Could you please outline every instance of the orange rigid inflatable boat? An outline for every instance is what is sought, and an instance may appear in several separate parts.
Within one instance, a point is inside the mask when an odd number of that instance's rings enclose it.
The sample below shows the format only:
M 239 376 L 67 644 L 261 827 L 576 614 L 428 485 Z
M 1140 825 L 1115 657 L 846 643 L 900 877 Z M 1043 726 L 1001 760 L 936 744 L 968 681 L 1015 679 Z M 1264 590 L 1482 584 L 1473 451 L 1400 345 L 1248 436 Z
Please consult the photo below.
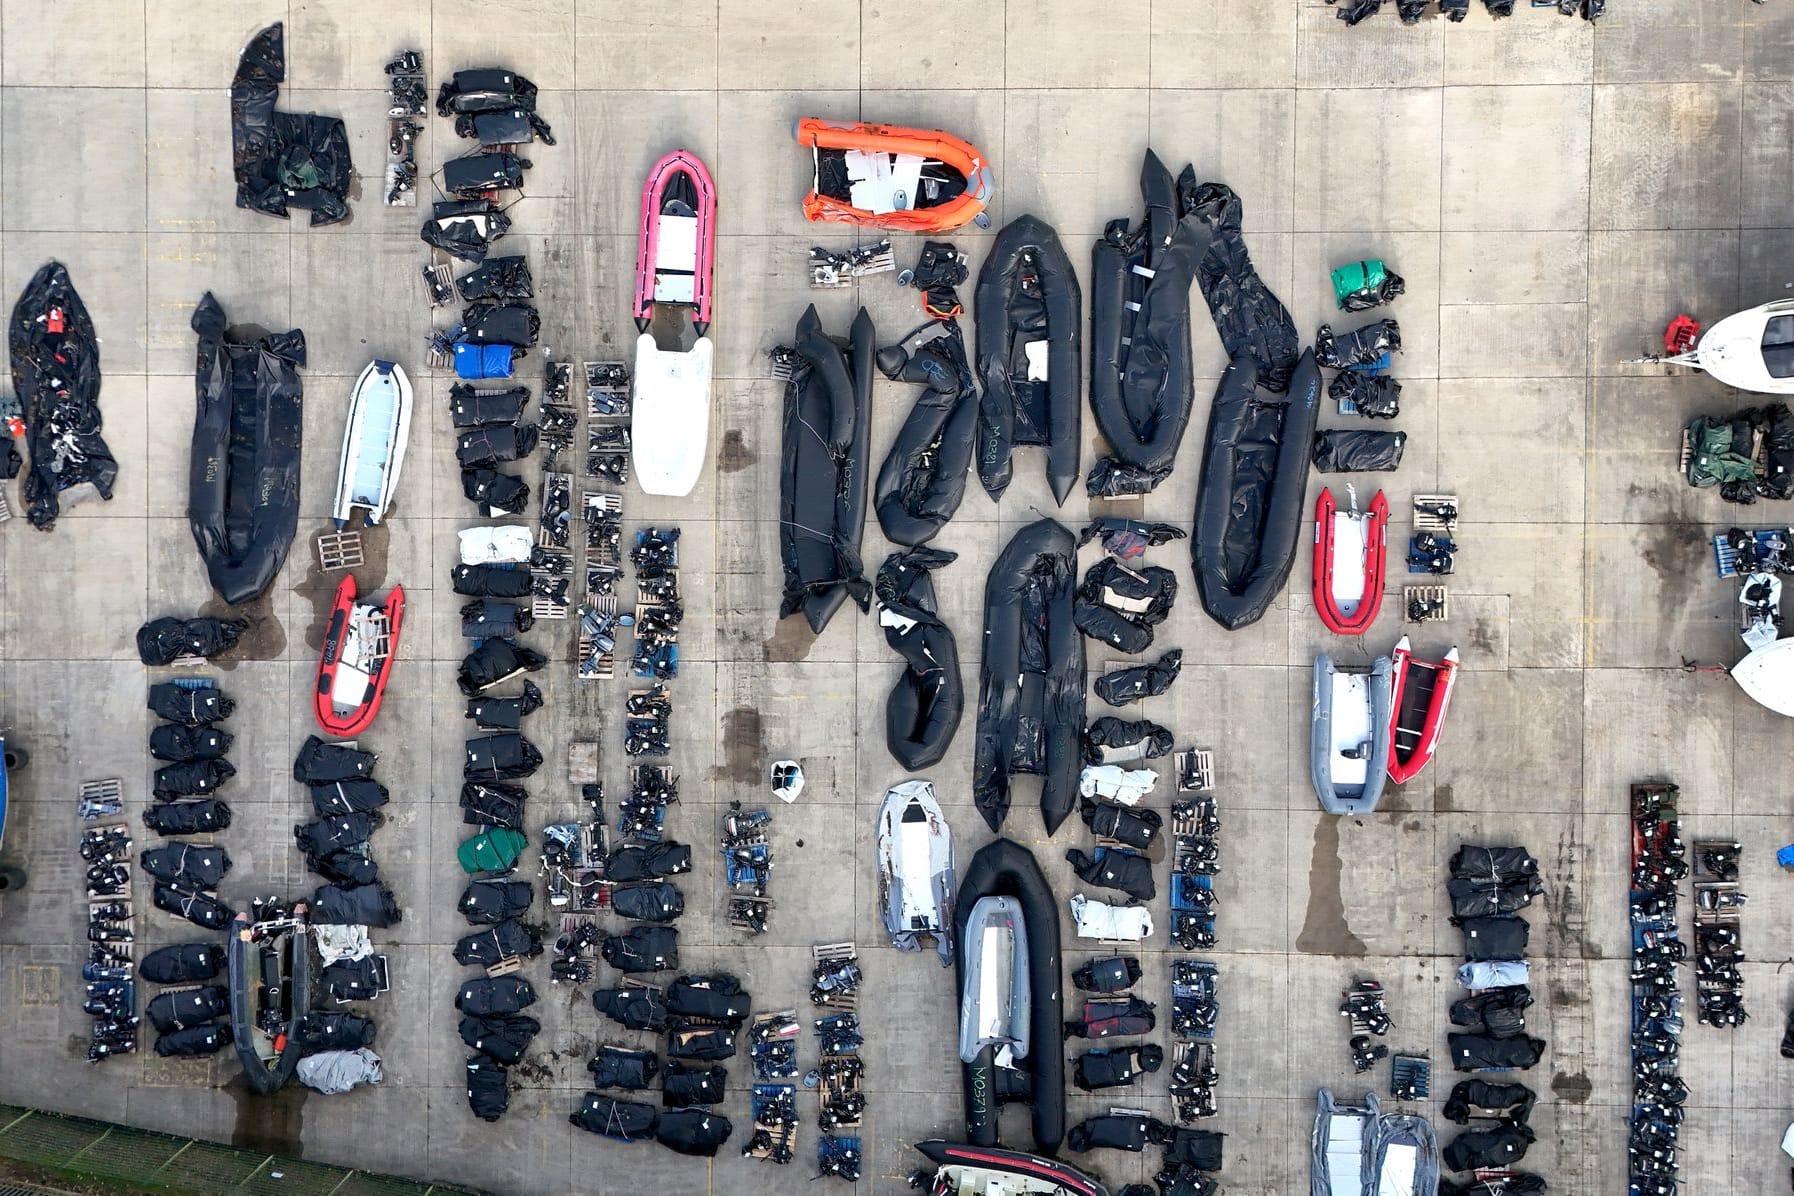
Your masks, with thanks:
M 984 210 L 994 192 L 994 175 L 976 148 L 944 132 L 866 123 L 803 118 L 794 127 L 797 142 L 813 150 L 815 164 L 812 185 L 802 204 L 809 221 L 845 222 L 911 233 L 945 232 L 976 220 L 988 224 Z

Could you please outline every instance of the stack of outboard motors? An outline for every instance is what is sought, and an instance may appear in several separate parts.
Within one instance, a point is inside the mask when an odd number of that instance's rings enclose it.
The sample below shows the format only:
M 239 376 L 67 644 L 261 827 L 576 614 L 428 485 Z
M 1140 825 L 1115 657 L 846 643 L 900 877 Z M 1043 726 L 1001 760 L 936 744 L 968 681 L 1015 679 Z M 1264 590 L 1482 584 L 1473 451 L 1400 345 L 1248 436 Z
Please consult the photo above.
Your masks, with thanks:
M 1628 1139 L 1628 1196 L 1673 1196 L 1679 1189 L 1678 1135 L 1688 1088 L 1679 1073 L 1680 1042 L 1684 1021 L 1676 968 L 1686 957 L 1686 946 L 1677 936 L 1677 885 L 1689 872 L 1677 809 L 1678 789 L 1672 784 L 1634 784 L 1631 789 L 1634 851 L 1629 901 L 1633 951 L 1631 1037 L 1634 1092 Z

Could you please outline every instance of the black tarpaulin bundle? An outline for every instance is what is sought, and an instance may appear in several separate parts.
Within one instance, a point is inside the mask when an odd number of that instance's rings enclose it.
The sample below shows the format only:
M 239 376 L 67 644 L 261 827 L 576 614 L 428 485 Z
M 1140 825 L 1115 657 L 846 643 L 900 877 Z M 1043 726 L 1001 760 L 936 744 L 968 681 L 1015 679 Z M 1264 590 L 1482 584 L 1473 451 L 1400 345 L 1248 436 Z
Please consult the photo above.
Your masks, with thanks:
M 218 1023 L 191 1027 L 160 1035 L 154 1045 L 155 1053 L 160 1057 L 182 1058 L 211 1056 L 233 1042 L 232 1030 L 228 1024 Z
M 144 809 L 144 820 L 147 827 L 160 835 L 174 836 L 210 833 L 230 828 L 232 818 L 229 804 L 217 799 L 209 798 L 196 801 L 170 801 Z
M 1318 364 L 1327 368 L 1339 369 L 1375 365 L 1384 354 L 1401 350 L 1400 325 L 1393 319 L 1385 318 L 1346 332 L 1335 333 L 1330 325 L 1323 324 L 1316 334 L 1314 352 Z
M 905 667 L 886 699 L 886 739 L 889 752 L 905 769 L 913 772 L 932 766 L 944 757 L 963 715 L 964 697 L 956 639 L 939 614 L 931 573 L 956 559 L 956 553 L 920 546 L 887 557 L 874 583 L 880 622 L 888 646 L 902 656 Z
M 379 879 L 378 864 L 369 856 L 352 847 L 337 850 L 320 856 L 308 857 L 308 865 L 323 879 L 331 883 L 347 886 L 374 885 Z
M 263 334 L 250 341 L 238 339 L 243 330 L 229 328 L 222 308 L 208 291 L 197 305 L 190 324 L 197 335 L 196 374 L 197 410 L 191 442 L 188 513 L 191 530 L 214 590 L 230 605 L 254 600 L 266 591 L 283 565 L 297 526 L 303 426 L 303 387 L 297 370 L 306 363 L 306 343 L 302 331 Z
M 527 141 L 530 132 L 548 145 L 555 145 L 550 126 L 536 113 L 538 89 L 529 79 L 505 68 L 477 68 L 458 71 L 440 87 L 436 100 L 438 116 L 455 116 L 454 127 L 459 136 L 478 140 L 485 144 L 515 144 Z
M 533 278 L 526 258 L 522 256 L 503 256 L 490 258 L 477 268 L 455 280 L 455 285 L 462 301 L 528 299 L 533 297 Z M 456 386 L 451 388 L 451 397 L 464 388 Z M 529 391 L 522 390 L 523 397 L 527 400 Z
M 1770 499 L 1787 499 L 1794 496 L 1794 417 L 1786 404 L 1775 402 L 1764 405 L 1757 414 L 1763 433 L 1764 470 L 1756 483 L 1757 494 Z
M 1477 1034 L 1448 1033 L 1448 1047 L 1454 1069 L 1463 1072 L 1490 1070 L 1528 1069 L 1538 1062 L 1546 1045 L 1544 1040 L 1523 1035 L 1503 1038 Z
M 952 319 L 927 323 L 898 345 L 878 351 L 877 367 L 890 379 L 924 386 L 880 467 L 874 489 L 874 508 L 885 537 L 898 545 L 917 546 L 932 539 L 957 510 L 963 498 L 972 461 L 978 416 L 976 385 L 958 322 Z
M 156 770 L 153 776 L 152 794 L 159 800 L 168 801 L 182 797 L 210 795 L 237 773 L 234 766 L 226 759 L 207 759 L 167 765 Z
M 462 469 L 461 476 L 464 496 L 479 507 L 489 517 L 505 514 L 517 514 L 526 509 L 531 491 L 529 485 L 520 478 L 500 472 L 489 467 Z
M 541 707 L 543 700 L 541 691 L 533 682 L 525 681 L 521 693 L 514 697 L 478 697 L 469 699 L 465 713 L 479 728 L 497 730 L 519 730 L 523 719 Z
M 141 662 L 152 667 L 170 664 L 183 657 L 211 657 L 229 650 L 249 627 L 249 621 L 203 617 L 186 619 L 164 616 L 145 623 L 136 634 L 137 648 Z
M 460 563 L 451 568 L 451 582 L 454 592 L 464 596 L 484 598 L 519 598 L 531 594 L 532 581 L 529 569 L 525 566 L 505 563 L 490 563 L 472 564 Z
M 1463 933 L 1465 959 L 1470 962 L 1525 959 L 1530 927 L 1524 919 L 1511 915 L 1489 917 L 1452 918 L 1453 922 Z
M 1342 0 L 1329 0 L 1330 3 L 1337 3 L 1336 17 L 1346 23 L 1348 27 L 1356 25 L 1379 11 L 1384 0 Z
M 515 1014 L 534 1004 L 537 998 L 533 987 L 526 978 L 518 976 L 475 977 L 462 983 L 455 999 L 455 1007 L 462 1013 L 480 1017 Z
M 234 712 L 235 702 L 214 685 L 194 687 L 171 681 L 150 685 L 146 706 L 160 718 L 188 727 L 208 726 L 226 719 Z
M 139 863 L 150 876 L 173 885 L 189 889 L 213 889 L 228 873 L 232 865 L 231 858 L 222 847 L 182 843 L 173 843 L 145 850 L 139 854 Z
M 1083 991 L 1103 993 L 1116 993 L 1131 987 L 1140 979 L 1142 972 L 1138 958 L 1131 956 L 1116 956 L 1098 960 L 1088 961 L 1075 970 L 1072 976 L 1074 986 Z
M 1311 447 L 1319 411 L 1320 375 L 1311 352 L 1298 359 L 1285 399 L 1259 395 L 1255 362 L 1245 356 L 1233 358 L 1220 381 L 1211 410 L 1195 514 L 1192 563 L 1204 609 L 1220 626 L 1233 631 L 1259 620 L 1282 589 L 1292 566 L 1302 525 Z
M 1144 1113 L 1112 1113 L 1090 1117 L 1070 1129 L 1065 1142 L 1072 1151 L 1081 1153 L 1098 1148 L 1111 1148 L 1137 1153 L 1143 1152 L 1147 1145 L 1170 1138 L 1170 1126 Z
M 658 879 L 691 871 L 690 847 L 670 840 L 646 845 L 626 844 L 612 850 L 607 857 L 605 875 L 607 880 L 616 883 L 623 883 Z
M 388 790 L 369 778 L 317 783 L 307 787 L 315 816 L 322 818 L 353 813 L 370 813 L 385 805 L 389 799 Z
M 663 881 L 626 886 L 615 890 L 612 895 L 612 909 L 617 915 L 626 919 L 654 923 L 671 923 L 684 912 L 683 894 L 675 885 Z
M 726 1095 L 727 1069 L 719 1065 L 703 1067 L 670 1060 L 662 1072 L 662 1103 L 665 1108 L 675 1109 L 701 1105 L 711 1105 L 721 1102 Z
M 311 905 L 311 917 L 314 922 L 326 924 L 354 925 L 358 924 L 378 928 L 399 924 L 402 913 L 392 892 L 382 885 L 370 884 L 347 886 L 326 884 L 315 891 Z
M 1478 1079 L 1458 1081 L 1452 1089 L 1441 1111 L 1447 1120 L 1463 1125 L 1474 1117 L 1498 1117 L 1522 1125 L 1528 1120 L 1537 1096 L 1528 1086 L 1517 1083 L 1495 1083 Z
M 99 395 L 102 377 L 97 336 L 90 316 L 62 263 L 53 261 L 38 269 L 14 305 L 8 335 L 13 385 L 22 410 L 32 462 L 21 491 L 31 524 L 43 531 L 52 528 L 60 512 L 60 494 L 74 487 L 91 484 L 104 500 L 111 499 L 119 467 L 103 437 Z
M 467 1046 L 500 1063 L 508 1065 L 520 1062 L 541 1027 L 539 1020 L 524 1014 L 495 1014 L 486 1016 L 463 1016 L 458 1025 L 458 1032 Z
M 1163 826 L 1163 817 L 1158 811 L 1148 808 L 1131 809 L 1084 798 L 1079 801 L 1080 816 L 1095 837 L 1116 840 L 1130 847 L 1145 850 L 1158 838 Z
M 376 753 L 355 748 L 339 743 L 329 743 L 312 734 L 304 741 L 295 757 L 292 773 L 294 781 L 307 784 L 318 784 L 367 778 L 371 776 L 378 758 Z
M 568 1117 L 572 1124 L 591 1133 L 623 1142 L 632 1142 L 653 1137 L 660 1116 L 653 1106 L 638 1102 L 622 1101 L 591 1091 L 585 1095 L 578 1110 Z
M 875 330 L 871 318 L 862 307 L 854 321 L 846 348 L 825 334 L 813 304 L 798 321 L 793 348 L 776 352 L 782 368 L 790 370 L 785 389 L 781 478 L 780 541 L 784 580 L 780 618 L 801 611 L 813 632 L 820 633 L 848 596 L 866 610 L 871 596 L 860 554 L 866 503 L 866 470 L 869 456 L 870 406 Z
M 603 1044 L 596 1054 L 587 1064 L 595 1088 L 614 1088 L 630 1090 L 640 1090 L 650 1087 L 659 1070 L 659 1059 L 653 1051 L 635 1050 Z
M 536 308 L 530 305 L 480 302 L 467 306 L 462 319 L 462 340 L 486 344 L 502 344 L 525 348 L 536 345 L 540 330 L 540 319 Z M 475 462 L 462 462 L 469 466 Z
M 1450 1005 L 1449 1016 L 1452 1025 L 1464 1028 L 1467 1032 L 1495 1037 L 1513 1037 L 1524 1032 L 1526 1025 L 1525 1011 L 1534 1003 L 1529 987 L 1525 985 L 1513 985 L 1481 990 Z
M 533 627 L 534 617 L 527 605 L 512 601 L 491 601 L 482 599 L 464 605 L 460 611 L 461 633 L 465 638 L 477 640 L 488 639 L 511 639 Z
M 294 826 L 294 837 L 299 850 L 311 860 L 318 860 L 335 852 L 367 842 L 376 826 L 376 816 L 364 813 L 352 813 L 320 819 Z
M 1322 473 L 1339 473 L 1391 471 L 1399 467 L 1405 446 L 1406 434 L 1402 432 L 1328 429 L 1320 432 L 1315 438 L 1312 455 L 1315 468 Z
M 433 204 L 431 216 L 420 229 L 420 238 L 427 244 L 461 260 L 479 263 L 486 257 L 492 243 L 505 235 L 511 225 L 510 219 L 492 200 L 482 199 L 447 199 Z
M 1151 862 L 1143 856 L 1115 849 L 1103 849 L 1096 855 L 1089 855 L 1076 848 L 1067 851 L 1065 857 L 1078 877 L 1088 884 L 1123 892 L 1136 901 L 1150 901 L 1156 894 Z
M 730 1027 L 710 1025 L 694 1021 L 688 1022 L 680 1021 L 669 1037 L 667 1049 L 669 1058 L 711 1062 L 733 1058 L 737 1049 L 737 1031 Z
M 1493 847 L 1461 845 L 1449 861 L 1450 877 L 1447 888 L 1454 916 L 1464 918 L 1516 912 L 1530 904 L 1533 897 L 1543 891 L 1536 860 L 1522 847 Z
M 1355 408 L 1357 414 L 1366 418 L 1385 419 L 1395 418 L 1400 412 L 1401 384 L 1392 377 L 1364 372 L 1360 370 L 1343 370 L 1332 379 L 1328 386 L 1328 394 L 1336 403 L 1349 404 Z
M 245 47 L 232 83 L 230 103 L 237 206 L 285 218 L 290 207 L 311 211 L 310 224 L 321 225 L 344 220 L 349 214 L 347 197 L 354 175 L 346 129 L 340 118 L 276 111 L 279 86 L 286 78 L 283 25 L 278 21 L 259 32 Z
M 159 1033 L 171 1033 L 190 1027 L 208 1023 L 229 1013 L 229 998 L 227 990 L 223 986 L 207 985 L 175 992 L 162 992 L 151 998 L 145 1008 L 145 1016 Z
M 1218 1132 L 1168 1126 L 1169 1132 L 1154 1140 L 1165 1147 L 1164 1161 L 1167 1167 L 1186 1167 L 1200 1171 L 1217 1172 L 1223 1168 L 1223 1147 L 1225 1134 Z
M 523 185 L 524 161 L 509 151 L 471 153 L 445 162 L 442 171 L 442 189 L 452 195 L 463 198 L 475 198 L 486 192 L 520 189 Z
M 531 959 L 542 954 L 542 937 L 539 932 L 514 918 L 508 918 L 488 931 L 477 931 L 461 936 L 454 946 L 454 961 L 460 965 L 483 969 L 511 956 L 526 956 Z
M 1441 1180 L 1438 1196 L 1537 1196 L 1548 1191 L 1547 1182 L 1538 1174 L 1521 1171 L 1504 1169 L 1496 1174 L 1500 1177 L 1483 1180 L 1473 1180 L 1460 1184 L 1447 1178 Z
M 457 459 L 463 470 L 464 477 L 467 470 L 515 461 L 528 456 L 534 452 L 539 439 L 539 430 L 534 424 L 495 424 L 477 427 L 462 432 L 457 438 Z
M 1132 568 L 1107 555 L 1088 568 L 1077 590 L 1073 619 L 1081 633 L 1123 653 L 1138 654 L 1151 645 L 1154 635 L 1153 628 L 1167 618 L 1178 591 L 1175 575 L 1168 569 L 1157 566 Z
M 1529 1147 L 1536 1139 L 1535 1133 L 1526 1125 L 1505 1122 L 1485 1129 L 1471 1129 L 1460 1133 L 1444 1149 L 1441 1156 L 1444 1167 L 1453 1173 L 1485 1168 L 1499 1168 L 1523 1160 Z
M 1151 1032 L 1156 1023 L 1155 1004 L 1134 996 L 1088 999 L 1083 1002 L 1079 1019 L 1065 1022 L 1064 1033 L 1069 1036 L 1095 1039 L 1139 1035 Z
M 1242 203 L 1232 189 L 1220 183 L 1205 183 L 1186 192 L 1183 178 L 1178 184 L 1184 209 L 1210 229 L 1211 237 L 1196 278 L 1228 357 L 1249 356 L 1258 367 L 1258 385 L 1275 393 L 1287 393 L 1301 350 L 1301 340 L 1288 309 L 1265 285 L 1250 258 L 1241 230 Z
M 302 1055 L 311 1055 L 326 1051 L 353 1050 L 373 1046 L 377 1035 L 377 1026 L 373 1020 L 346 1012 L 314 1010 L 303 1014 L 296 1029 L 296 1036 Z
M 1157 661 L 1113 671 L 1102 676 L 1092 686 L 1098 697 L 1111 706 L 1122 707 L 1150 696 L 1156 696 L 1166 692 L 1181 671 L 1182 649 L 1173 649 L 1163 653 Z
M 1163 756 L 1173 748 L 1174 740 L 1170 730 L 1149 720 L 1124 720 L 1111 716 L 1102 716 L 1093 721 L 1083 734 L 1083 761 L 1089 765 L 1129 762 Z
M 1185 206 L 1196 190 L 1193 167 L 1176 180 L 1152 150 L 1146 152 L 1139 179 L 1146 214 L 1136 228 L 1123 219 L 1110 221 L 1092 253 L 1090 409 L 1114 456 L 1100 459 L 1085 481 L 1092 496 L 1113 497 L 1148 493 L 1169 476 L 1193 406 L 1193 371 L 1190 340 L 1190 290 L 1199 264 L 1209 252 L 1213 230 Z
M 191 727 L 176 723 L 166 723 L 153 728 L 149 738 L 150 754 L 156 759 L 175 763 L 222 757 L 228 751 L 233 739 L 229 733 L 212 727 L 197 726 Z
M 1072 533 L 1052 519 L 1043 519 L 1018 531 L 993 565 L 987 577 L 978 720 L 974 750 L 973 800 L 992 830 L 999 830 L 1009 810 L 1011 778 L 1024 773 L 1043 776 L 1040 805 L 1046 830 L 1051 835 L 1071 812 L 1077 795 L 1086 680 L 1084 644 L 1073 618 L 1076 549 Z
M 605 961 L 620 972 L 633 973 L 673 970 L 679 967 L 677 930 L 672 926 L 642 925 L 632 927 L 624 934 L 607 936 L 602 945 L 601 954 Z
M 714 1157 L 731 1135 L 732 1125 L 726 1117 L 706 1109 L 686 1108 L 661 1113 L 654 1139 L 661 1145 L 679 1154 L 698 1157 Z
M 507 1109 L 509 1100 L 508 1069 L 502 1064 L 481 1054 L 467 1059 L 465 1066 L 468 1099 L 470 1110 L 477 1118 L 489 1122 L 497 1122 Z
M 458 687 L 464 696 L 476 697 L 485 691 L 525 672 L 540 670 L 546 663 L 546 656 L 505 639 L 485 640 L 464 658 L 457 675 Z
M 540 752 L 527 738 L 516 732 L 508 732 L 465 740 L 464 779 L 471 781 L 493 781 L 526 778 L 534 774 L 544 760 Z
M 463 812 L 463 824 L 498 826 L 521 831 L 523 806 L 528 794 L 524 787 L 500 783 L 464 783 L 460 793 L 460 806 Z
M 234 911 L 219 900 L 213 893 L 183 887 L 159 881 L 153 888 L 152 900 L 156 908 L 182 917 L 204 929 L 216 931 L 224 929 L 234 917 Z
M 736 976 L 725 973 L 681 976 L 669 985 L 666 995 L 667 1009 L 673 1016 L 739 1026 L 747 1019 L 751 1010 L 751 999 Z
M 450 390 L 450 412 L 452 426 L 458 429 L 477 427 L 494 424 L 513 424 L 519 422 L 530 399 L 530 392 L 525 386 L 496 390 L 481 390 L 468 383 L 455 383 Z
M 223 971 L 227 963 L 225 946 L 221 943 L 193 942 L 165 946 L 150 953 L 138 965 L 138 978 L 152 983 L 168 985 L 210 981 Z
M 597 1011 L 628 1029 L 659 1033 L 665 1031 L 669 1022 L 669 1015 L 663 994 L 658 989 L 630 987 L 626 988 L 594 990 L 591 1001 Z
M 1082 378 L 1082 296 L 1076 274 L 1053 228 L 1032 215 L 1022 215 L 1000 230 L 980 270 L 975 292 L 977 371 L 982 384 L 977 435 L 977 468 L 982 484 L 993 501 L 1002 497 L 1013 477 L 1013 455 L 1015 448 L 1041 446 L 1046 448 L 1045 473 L 1056 502 L 1061 505 L 1077 480 L 1081 446 Z
M 533 888 L 528 881 L 480 878 L 469 881 L 458 901 L 457 910 L 470 925 L 498 925 L 507 920 L 520 917 L 529 910 L 533 896 Z

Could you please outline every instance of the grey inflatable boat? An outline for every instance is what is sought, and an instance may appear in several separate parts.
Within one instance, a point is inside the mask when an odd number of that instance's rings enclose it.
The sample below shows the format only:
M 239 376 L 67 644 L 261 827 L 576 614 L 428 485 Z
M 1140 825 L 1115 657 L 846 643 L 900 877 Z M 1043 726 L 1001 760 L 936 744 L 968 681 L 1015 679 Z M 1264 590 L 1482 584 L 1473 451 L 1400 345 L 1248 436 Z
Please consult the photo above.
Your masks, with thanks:
M 1311 777 L 1320 805 L 1327 813 L 1358 815 L 1373 813 L 1385 783 L 1390 749 L 1390 716 L 1392 696 L 1392 664 L 1388 656 L 1377 657 L 1368 672 L 1339 669 L 1329 655 L 1321 654 L 1314 660 L 1311 750 Z

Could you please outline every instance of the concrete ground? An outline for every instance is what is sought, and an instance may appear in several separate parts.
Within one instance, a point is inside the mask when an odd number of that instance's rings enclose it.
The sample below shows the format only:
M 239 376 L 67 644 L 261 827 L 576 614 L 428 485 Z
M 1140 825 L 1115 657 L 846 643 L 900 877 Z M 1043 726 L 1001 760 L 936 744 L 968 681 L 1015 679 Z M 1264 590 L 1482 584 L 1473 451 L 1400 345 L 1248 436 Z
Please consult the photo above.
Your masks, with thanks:
M 29 890 L 0 900 L 0 1099 L 509 1192 L 789 1192 L 810 1174 L 813 1102 L 790 1170 L 745 1160 L 747 1059 L 731 1066 L 737 1139 L 714 1164 L 597 1140 L 568 1126 L 601 1025 L 582 993 L 544 988 L 539 1067 L 497 1126 L 468 1115 L 454 1021 L 460 713 L 453 530 L 470 522 L 454 470 L 443 377 L 425 369 L 418 213 L 379 205 L 385 59 L 421 47 L 432 85 L 456 67 L 505 63 L 536 80 L 560 145 L 539 147 L 511 239 L 535 267 L 547 346 L 573 360 L 624 355 L 637 192 L 647 164 L 679 144 L 707 159 L 722 195 L 714 465 L 689 499 L 627 498 L 626 521 L 682 527 L 688 609 L 671 760 L 684 781 L 671 826 L 698 849 L 681 936 L 687 966 L 737 971 L 764 1009 L 802 1004 L 812 942 L 857 941 L 869 976 L 867 1189 L 902 1191 L 912 1142 L 959 1126 L 952 977 L 883 945 L 874 905 L 871 815 L 898 771 L 882 745 L 882 699 L 897 669 L 873 621 L 844 611 L 819 638 L 776 616 L 780 389 L 765 360 L 811 301 L 838 330 L 864 302 L 888 342 L 920 322 L 914 295 L 877 276 L 848 292 L 810 292 L 805 250 L 854 243 L 851 230 L 806 227 L 798 207 L 809 162 L 788 140 L 791 119 L 809 113 L 946 127 L 982 147 L 996 167 L 995 225 L 1030 211 L 1052 222 L 1079 263 L 1108 218 L 1138 215 L 1136 172 L 1145 147 L 1239 190 L 1254 259 L 1307 333 L 1332 316 L 1325 271 L 1342 260 L 1381 255 L 1402 273 L 1405 465 L 1383 483 L 1404 541 L 1410 492 L 1455 490 L 1464 509 L 1450 623 L 1415 635 L 1423 655 L 1458 643 L 1466 666 L 1439 761 L 1367 819 L 1323 819 L 1305 777 L 1310 658 L 1319 649 L 1363 660 L 1402 633 L 1395 601 L 1362 644 L 1331 643 L 1310 607 L 1306 561 L 1266 620 L 1221 634 L 1186 591 L 1158 640 L 1186 652 L 1185 677 L 1143 712 L 1215 752 L 1223 814 L 1221 1108 L 1228 1192 L 1287 1196 L 1303 1187 L 1315 1088 L 1355 1094 L 1336 991 L 1361 973 L 1391 990 L 1395 1047 L 1442 1055 L 1456 940 L 1442 895 L 1446 859 L 1460 841 L 1519 841 L 1541 858 L 1549 895 L 1532 910 L 1536 1032 L 1549 1039 L 1529 1167 L 1572 1194 L 1621 1184 L 1627 1102 L 1626 784 L 1659 775 L 1682 782 L 1687 832 L 1744 841 L 1750 1024 L 1739 1030 L 1688 1029 L 1684 1188 L 1692 1196 L 1779 1190 L 1794 1074 L 1775 1054 L 1787 987 L 1776 966 L 1794 898 L 1770 857 L 1788 839 L 1787 727 L 1719 676 L 1679 666 L 1734 659 L 1733 592 L 1712 578 L 1707 536 L 1739 518 L 1786 522 L 1779 508 L 1740 512 L 1678 480 L 1675 430 L 1690 413 L 1744 405 L 1704 379 L 1625 365 L 1682 309 L 1708 319 L 1785 294 L 1794 276 L 1794 221 L 1785 209 L 1794 139 L 1794 8 L 1618 1 L 1598 28 L 1523 6 L 1511 20 L 1401 27 L 1389 11 L 1353 31 L 1307 0 L 962 4 L 445 0 L 6 4 L 0 31 L 0 291 L 8 303 L 45 259 L 67 262 L 103 336 L 105 432 L 123 467 L 115 501 L 77 508 L 48 536 L 15 520 L 0 537 L 0 716 L 34 756 L 6 843 L 35 873 Z M 217 670 L 239 707 L 227 900 L 310 888 L 289 833 L 305 802 L 286 770 L 311 725 L 308 696 L 330 580 L 308 563 L 309 536 L 324 525 L 349 381 L 373 353 L 403 361 L 420 396 L 406 477 L 362 588 L 404 582 L 411 600 L 400 665 L 371 744 L 395 799 L 374 848 L 407 913 L 382 939 L 395 986 L 376 1006 L 386 1083 L 345 1097 L 250 1100 L 226 1063 L 130 1058 L 86 1065 L 75 789 L 84 777 L 123 776 L 133 819 L 148 793 L 146 678 L 130 639 L 145 617 L 199 609 L 210 597 L 183 518 L 195 300 L 209 287 L 236 321 L 305 329 L 312 352 L 302 535 L 243 655 Z M 363 178 L 351 225 L 314 230 L 234 209 L 225 93 L 240 45 L 270 19 L 287 20 L 291 108 L 343 114 Z M 529 731 L 550 759 L 533 786 L 532 822 L 576 813 L 563 762 L 572 741 L 598 740 L 613 793 L 623 786 L 619 717 L 627 683 L 573 680 L 570 624 L 544 625 L 529 640 L 555 657 Z M 730 801 L 765 802 L 765 762 L 801 758 L 810 788 L 777 818 L 772 933 L 748 943 L 724 926 L 714 823 Z M 999 505 L 972 490 L 939 542 L 962 555 L 939 581 L 972 692 L 987 564 L 1017 527 L 1052 509 L 1035 453 Z M 1178 470 L 1142 510 L 1188 525 L 1219 341 L 1197 315 L 1198 404 Z M 934 779 L 966 857 L 988 837 L 969 804 L 971 714 Z M 1067 896 L 1077 824 L 1046 841 L 1026 787 L 1009 824 Z M 881 456 L 913 393 L 879 381 L 873 450 Z M 1157 1077 L 1117 1101 L 1073 1098 L 1074 1118 L 1114 1102 L 1169 1111 Z M 1144 1159 L 1105 1152 L 1084 1161 L 1116 1185 L 1152 1170 Z M 418 155 L 429 166 L 463 148 L 433 116 Z M 1143 995 L 1168 1002 L 1163 938 L 1147 951 Z M 148 912 L 147 945 L 182 937 L 167 915 Z M 1075 528 L 1089 511 L 1078 494 L 1057 515 Z M 864 555 L 874 567 L 887 549 L 871 522 Z M 991 233 L 954 234 L 977 261 Z M 1178 547 L 1155 554 L 1189 578 Z

